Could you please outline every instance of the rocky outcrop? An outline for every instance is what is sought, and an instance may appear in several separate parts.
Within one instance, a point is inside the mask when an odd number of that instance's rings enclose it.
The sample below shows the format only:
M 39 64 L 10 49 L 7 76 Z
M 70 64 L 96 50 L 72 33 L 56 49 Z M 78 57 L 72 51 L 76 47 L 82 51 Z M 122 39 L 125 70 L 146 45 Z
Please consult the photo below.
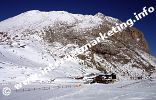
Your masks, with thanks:
M 121 32 L 115 34 L 107 39 L 108 42 L 103 42 L 93 47 L 87 52 L 78 56 L 78 58 L 88 66 L 93 68 L 96 67 L 97 69 L 106 73 L 120 73 L 120 76 L 127 76 L 132 79 L 139 79 L 147 77 L 151 75 L 151 74 L 155 69 L 154 65 L 152 65 L 138 54 L 136 50 L 141 50 L 145 52 L 145 53 L 149 53 L 149 50 L 148 45 L 146 41 L 142 32 L 137 29 L 133 27 L 128 27 L 128 28 Z M 69 44 L 73 44 L 78 45 L 80 47 L 84 45 L 89 41 L 94 39 L 98 36 L 100 32 L 105 33 L 109 31 L 114 24 L 115 23 L 121 23 L 121 21 L 117 20 L 114 19 L 112 22 L 109 20 L 102 14 L 99 13 L 94 16 L 97 16 L 103 20 L 102 24 L 97 27 L 92 28 L 88 30 L 88 29 L 76 31 L 72 28 L 77 24 L 71 26 L 67 24 L 58 24 L 54 27 L 46 27 L 44 32 L 43 30 L 44 35 L 44 39 L 51 43 L 55 42 L 59 42 L 65 45 Z M 126 69 L 127 65 L 129 67 Z M 100 58 L 100 60 L 98 59 L 96 58 Z M 134 70 L 138 70 L 138 72 L 136 71 Z

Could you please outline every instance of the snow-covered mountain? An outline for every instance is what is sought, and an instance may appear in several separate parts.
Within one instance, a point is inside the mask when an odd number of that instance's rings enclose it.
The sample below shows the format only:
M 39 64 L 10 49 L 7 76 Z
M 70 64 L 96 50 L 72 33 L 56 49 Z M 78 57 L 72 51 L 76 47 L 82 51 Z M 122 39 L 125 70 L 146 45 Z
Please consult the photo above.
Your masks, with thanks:
M 35 73 L 39 73 L 43 68 L 65 56 L 69 52 L 75 48 L 80 47 L 85 44 L 89 41 L 97 37 L 99 32 L 103 33 L 108 31 L 111 27 L 117 23 L 121 23 L 121 21 L 117 19 L 99 13 L 95 15 L 89 15 L 73 14 L 63 11 L 59 11 L 43 12 L 36 10 L 32 10 L 34 11 L 29 11 L 8 19 L 1 22 L 0 23 L 0 82 L 4 82 L 21 81 Z M 83 76 L 89 73 L 97 73 L 101 72 L 110 73 L 116 73 L 119 80 L 120 79 L 140 79 L 149 77 L 155 71 L 156 63 L 156 59 L 148 53 L 148 46 L 144 38 L 143 33 L 134 28 L 128 28 L 120 33 L 118 33 L 111 37 L 107 39 L 107 42 L 100 43 L 88 51 L 71 60 L 72 61 L 67 61 L 59 67 L 53 70 L 47 75 L 38 80 L 48 80 L 60 77 L 72 77 Z

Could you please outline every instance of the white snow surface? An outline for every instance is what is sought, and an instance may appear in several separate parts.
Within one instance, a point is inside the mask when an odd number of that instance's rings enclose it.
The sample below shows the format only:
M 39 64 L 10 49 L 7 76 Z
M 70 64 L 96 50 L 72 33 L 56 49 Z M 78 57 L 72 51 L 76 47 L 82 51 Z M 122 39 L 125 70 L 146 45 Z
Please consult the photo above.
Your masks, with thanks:
M 28 86 L 26 86 L 22 89 L 18 91 L 12 90 L 12 91 L 11 95 L 7 96 L 3 96 L 1 92 L 0 95 L 0 99 L 3 100 L 155 100 L 156 98 L 156 80 L 155 78 L 150 80 L 132 81 L 123 81 L 117 82 L 113 84 L 97 84 L 87 85 L 79 83 L 70 83 L 66 84 L 62 83 L 58 84 L 35 84 Z M 1 85 L 0 88 L 0 90 L 6 85 Z M 10 87 L 12 86 L 10 85 L 9 85 Z M 35 91 L 34 89 L 35 87 Z
M 90 28 L 97 27 L 101 24 L 102 24 L 102 19 L 96 16 L 89 15 L 73 14 L 64 11 L 60 11 L 42 12 L 37 10 L 33 10 L 21 14 L 12 18 L 10 18 L 1 22 L 0 27 L 0 31 L 7 32 L 12 32 L 10 33 L 17 32 L 22 32 L 27 29 L 32 29 L 39 30 L 44 27 L 47 26 L 52 26 L 57 23 L 61 23 L 62 22 L 67 24 L 68 25 L 77 24 L 72 28 L 77 29 L 86 29 Z M 109 17 L 108 20 L 110 19 Z

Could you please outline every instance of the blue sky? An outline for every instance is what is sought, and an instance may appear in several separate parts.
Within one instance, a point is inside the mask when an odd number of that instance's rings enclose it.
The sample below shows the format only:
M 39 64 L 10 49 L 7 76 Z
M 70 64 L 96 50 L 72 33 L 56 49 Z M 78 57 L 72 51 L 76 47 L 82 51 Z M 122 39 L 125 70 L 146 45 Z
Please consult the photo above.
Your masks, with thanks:
M 146 6 L 147 7 L 153 6 L 155 8 L 155 12 L 137 22 L 134 26 L 143 32 L 148 43 L 150 47 L 150 51 L 156 58 L 156 44 L 155 46 L 156 40 L 156 0 L 1 0 L 0 3 L 0 21 L 1 21 L 10 17 L 12 17 L 29 10 L 51 11 L 67 11 L 73 13 L 90 14 L 94 15 L 98 12 L 104 13 L 103 14 L 117 18 L 123 21 L 125 21 L 128 19 L 133 17 L 133 13 L 136 12 L 138 13 L 142 11 L 142 8 Z

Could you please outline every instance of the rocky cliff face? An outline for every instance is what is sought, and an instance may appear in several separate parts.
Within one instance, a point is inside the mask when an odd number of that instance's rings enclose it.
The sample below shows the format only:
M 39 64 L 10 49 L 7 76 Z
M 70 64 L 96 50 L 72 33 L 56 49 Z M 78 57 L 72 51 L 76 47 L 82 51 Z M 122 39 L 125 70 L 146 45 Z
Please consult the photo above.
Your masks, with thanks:
M 144 37 L 143 33 L 138 30 L 137 29 L 132 27 L 132 28 L 128 27 L 127 29 L 122 32 L 117 33 L 108 39 L 107 38 L 107 42 L 104 42 L 97 45 L 93 47 L 87 52 L 78 56 L 81 61 L 89 67 L 95 68 L 101 71 L 108 73 L 112 73 L 112 72 L 121 74 L 121 76 L 125 76 L 125 75 L 132 79 L 140 79 L 147 76 L 150 76 L 151 74 L 155 69 L 154 65 L 151 64 L 143 58 L 141 56 L 137 51 L 141 50 L 142 51 L 146 53 L 150 52 L 149 51 L 148 45 Z M 64 24 L 58 25 L 55 26 L 58 28 L 52 27 L 50 27 L 46 29 L 44 33 L 46 34 L 46 39 L 48 39 L 50 43 L 56 42 L 56 41 L 64 44 L 65 45 L 74 43 L 75 45 L 79 45 L 79 47 L 83 46 L 84 45 L 89 41 L 96 38 L 99 34 L 101 31 L 101 33 L 105 33 L 110 30 L 114 23 L 118 23 L 121 21 L 113 19 L 115 20 L 111 22 L 110 23 L 110 18 L 106 19 L 104 15 L 100 14 L 100 18 L 102 18 L 102 23 L 97 27 L 95 27 L 88 29 L 81 30 L 77 31 L 73 29 L 74 25 L 73 26 L 69 26 Z
M 46 49 L 53 57 L 54 55 L 60 58 L 64 56 L 66 52 L 67 52 L 74 48 L 83 46 L 89 41 L 94 39 L 99 36 L 99 32 L 104 33 L 110 30 L 112 26 L 113 26 L 117 23 L 121 23 L 121 21 L 117 19 L 103 15 L 103 14 L 99 13 L 94 16 L 90 15 L 71 14 L 66 12 L 48 12 L 32 11 L 27 12 L 12 18 L 7 20 L 0 23 L 0 31 L 7 32 L 11 35 L 12 42 L 17 38 L 21 38 L 26 39 L 26 37 L 30 37 L 35 35 L 39 36 L 42 44 L 49 44 Z M 109 37 L 106 41 L 99 44 L 93 47 L 88 51 L 82 54 L 78 55 L 76 59 L 80 66 L 81 66 L 85 69 L 89 68 L 98 70 L 107 73 L 116 73 L 119 79 L 140 79 L 149 77 L 153 73 L 155 69 L 155 64 L 156 60 L 149 54 L 149 50 L 148 45 L 146 41 L 142 32 L 133 27 L 132 28 L 128 27 L 127 29 L 121 32 L 115 34 L 111 37 Z M 62 48 L 58 48 L 60 49 L 54 53 L 50 48 L 55 48 L 56 43 L 62 44 Z M 24 20 L 28 22 L 20 22 Z M 67 49 L 61 49 L 65 47 Z

